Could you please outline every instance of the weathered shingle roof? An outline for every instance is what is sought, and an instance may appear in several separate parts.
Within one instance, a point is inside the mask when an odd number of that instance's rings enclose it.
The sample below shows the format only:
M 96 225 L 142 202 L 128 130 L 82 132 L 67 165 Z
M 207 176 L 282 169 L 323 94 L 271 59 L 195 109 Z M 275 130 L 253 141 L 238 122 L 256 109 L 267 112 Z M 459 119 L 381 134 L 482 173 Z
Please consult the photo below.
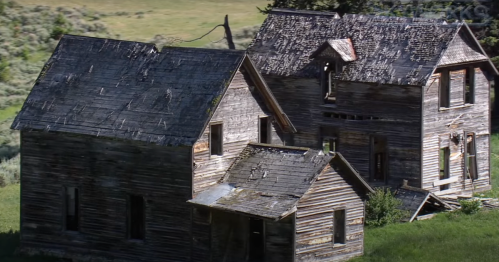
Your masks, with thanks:
M 358 15 L 346 15 L 340 20 L 327 15 L 315 14 L 304 12 L 282 12 L 278 10 L 270 13 L 253 42 L 249 48 L 250 56 L 262 73 L 269 75 L 307 77 L 319 77 L 319 67 L 309 56 L 328 40 L 351 38 L 357 59 L 349 63 L 341 76 L 341 80 L 350 81 L 411 85 L 424 85 L 429 78 L 446 48 L 462 26 L 461 23 L 447 24 L 440 20 L 435 20 L 416 18 L 404 18 Z
M 152 142 L 163 145 L 192 145 L 199 136 L 212 113 L 246 55 L 244 51 L 185 48 L 164 48 L 160 53 L 152 44 L 66 35 L 61 40 L 52 56 L 45 66 L 19 114 L 14 121 L 12 127 L 16 129 L 29 129 L 65 132 Z
M 202 193 L 190 202 L 209 206 L 214 208 L 244 213 L 272 219 L 279 219 L 292 212 L 296 203 L 307 191 L 320 173 L 333 157 L 319 154 L 319 151 L 306 148 L 286 147 L 278 147 L 260 144 L 250 144 L 243 151 L 228 171 L 224 180 L 224 184 L 216 186 Z M 225 192 L 222 197 L 219 193 L 229 185 L 234 189 Z M 213 195 L 218 196 L 213 199 Z

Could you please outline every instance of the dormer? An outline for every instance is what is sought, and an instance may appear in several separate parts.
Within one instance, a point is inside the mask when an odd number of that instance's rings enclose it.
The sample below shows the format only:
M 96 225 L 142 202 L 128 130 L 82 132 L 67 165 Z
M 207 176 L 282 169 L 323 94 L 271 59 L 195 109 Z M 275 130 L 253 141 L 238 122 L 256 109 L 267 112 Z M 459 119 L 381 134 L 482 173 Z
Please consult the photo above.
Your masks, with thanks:
M 337 83 L 347 63 L 357 60 L 351 39 L 347 39 L 339 39 L 329 40 L 322 44 L 309 58 L 318 60 L 321 66 L 321 84 L 323 92 L 322 93 L 323 100 L 325 104 L 335 104 L 336 102 Z

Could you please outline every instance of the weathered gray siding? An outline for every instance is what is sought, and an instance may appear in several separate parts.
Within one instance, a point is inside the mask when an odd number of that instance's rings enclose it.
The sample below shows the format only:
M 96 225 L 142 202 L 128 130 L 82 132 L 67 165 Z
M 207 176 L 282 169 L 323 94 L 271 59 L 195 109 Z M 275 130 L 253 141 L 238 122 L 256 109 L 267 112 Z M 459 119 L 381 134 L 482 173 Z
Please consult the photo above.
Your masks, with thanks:
M 25 251 L 43 251 L 53 255 L 76 258 L 102 257 L 134 261 L 144 260 L 151 261 L 190 261 L 191 247 L 191 207 L 185 203 L 191 198 L 192 184 L 191 147 L 164 147 L 151 144 L 104 139 L 98 137 L 78 136 L 61 133 L 30 132 L 22 131 L 21 136 L 22 141 L 21 208 L 21 248 Z M 146 232 L 144 241 L 130 241 L 127 237 L 127 194 L 142 195 L 145 199 Z M 80 232 L 69 232 L 63 230 L 64 206 L 63 190 L 64 186 L 77 187 L 80 191 Z
M 366 180 L 369 180 L 370 152 L 370 135 L 376 135 L 385 136 L 387 141 L 388 161 L 388 184 L 395 186 L 401 184 L 403 179 L 408 179 L 410 184 L 416 186 L 420 184 L 421 112 L 421 87 L 413 86 L 380 85 L 350 82 L 341 82 L 337 89 L 337 100 L 336 105 L 324 105 L 321 96 L 321 88 L 318 79 L 279 78 L 280 77 L 264 76 L 278 101 L 295 126 L 298 131 L 293 137 L 292 145 L 317 148 L 322 146 L 320 129 L 335 129 L 338 137 L 338 144 L 337 151 L 341 152 Z
M 296 220 L 296 248 L 295 261 L 345 261 L 355 256 L 363 255 L 363 243 L 364 235 L 363 230 L 364 206 L 362 200 L 358 194 L 353 190 L 354 186 L 345 180 L 328 165 L 320 175 L 309 190 L 302 198 L 297 205 Z M 334 210 L 342 209 L 346 210 L 346 244 L 337 244 L 333 245 L 333 220 Z
M 271 114 L 265 105 L 261 97 L 246 73 L 238 71 L 235 76 L 227 91 L 223 97 L 211 120 L 212 123 L 220 122 L 223 123 L 223 156 L 214 155 L 210 156 L 209 145 L 209 125 L 205 130 L 201 137 L 194 146 L 194 195 L 205 189 L 215 184 L 225 173 L 234 160 L 249 142 L 258 142 L 259 134 L 259 117 L 270 116 Z M 279 126 L 273 122 L 271 135 L 272 139 L 272 144 L 282 145 L 282 133 L 278 133 Z
M 433 186 L 434 182 L 439 180 L 439 149 L 446 146 L 450 148 L 450 178 L 457 177 L 457 181 L 451 183 L 448 193 L 461 192 L 470 193 L 475 187 L 475 191 L 482 191 L 489 188 L 490 171 L 489 144 L 490 139 L 489 100 L 490 84 L 480 67 L 475 67 L 475 103 L 443 109 L 439 109 L 439 98 L 440 72 L 434 74 L 425 88 L 423 109 L 424 115 L 424 132 L 422 156 L 423 157 L 422 188 L 435 192 L 440 190 L 440 186 Z M 478 173 L 478 178 L 471 186 L 471 179 L 464 180 L 464 145 L 462 137 L 458 144 L 450 139 L 452 133 L 460 134 L 464 138 L 464 132 L 475 132 L 476 138 Z M 454 92 L 462 93 L 461 88 L 462 82 L 458 81 L 464 76 L 455 74 L 451 81 L 451 97 L 457 97 L 452 94 Z M 451 68 L 451 70 L 458 70 L 461 68 Z

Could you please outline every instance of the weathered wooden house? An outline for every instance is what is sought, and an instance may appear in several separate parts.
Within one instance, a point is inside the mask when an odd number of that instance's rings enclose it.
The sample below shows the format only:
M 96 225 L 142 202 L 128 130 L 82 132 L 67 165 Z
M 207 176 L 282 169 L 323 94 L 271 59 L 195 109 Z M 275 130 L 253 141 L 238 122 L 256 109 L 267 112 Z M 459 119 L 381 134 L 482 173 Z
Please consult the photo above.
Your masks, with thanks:
M 286 144 L 315 148 L 328 147 L 332 150 L 341 152 L 372 186 L 399 186 L 405 178 L 410 186 L 426 189 L 436 194 L 467 193 L 490 189 L 490 128 L 489 109 L 491 76 L 499 74 L 465 23 L 446 23 L 442 21 L 419 18 L 409 18 L 350 15 L 340 17 L 335 13 L 275 9 L 269 15 L 247 51 L 282 107 L 297 129 Z
M 65 35 L 40 74 L 31 92 L 11 127 L 21 132 L 21 251 L 59 256 L 78 260 L 153 261 L 336 261 L 363 253 L 363 205 L 361 196 L 370 189 L 339 153 L 332 157 L 313 150 L 283 146 L 295 130 L 245 51 L 180 48 L 167 47 L 159 51 L 151 44 Z M 212 197 L 223 187 L 230 187 L 224 201 Z M 201 200 L 207 194 L 216 204 Z

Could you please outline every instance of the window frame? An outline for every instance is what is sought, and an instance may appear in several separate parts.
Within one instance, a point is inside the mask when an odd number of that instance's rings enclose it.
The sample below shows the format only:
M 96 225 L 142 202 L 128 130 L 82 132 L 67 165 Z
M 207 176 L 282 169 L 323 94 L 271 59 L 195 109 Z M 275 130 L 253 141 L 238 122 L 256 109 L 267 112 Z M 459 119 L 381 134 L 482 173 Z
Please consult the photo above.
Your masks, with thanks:
M 272 126 L 272 121 L 271 116 L 263 115 L 258 117 L 258 143 L 271 144 L 272 144 L 272 138 L 271 134 Z M 267 141 L 265 142 L 262 141 L 262 119 L 266 119 L 267 123 L 266 124 L 266 135 Z
M 470 66 L 465 69 L 466 71 L 465 79 L 464 92 L 463 91 L 464 95 L 463 102 L 464 100 L 464 105 L 470 105 L 475 104 L 475 93 L 476 89 L 475 72 L 475 68 L 474 66 Z M 467 85 L 469 85 L 469 92 L 467 92 Z M 469 103 L 467 97 L 467 93 L 469 93 Z
M 345 207 L 342 207 L 334 209 L 333 214 L 333 226 L 332 239 L 333 247 L 336 246 L 342 246 L 347 244 L 347 211 Z M 337 213 L 343 213 L 343 217 L 342 226 L 343 224 L 342 233 L 342 238 L 339 239 L 343 241 L 337 241 L 336 235 L 337 231 Z
M 444 146 L 439 148 L 439 152 L 438 157 L 439 161 L 438 162 L 439 176 L 439 180 L 443 180 L 451 178 L 450 177 L 450 147 L 448 146 Z M 445 184 L 439 186 L 440 191 L 442 191 L 447 190 L 451 188 L 451 184 Z M 443 161 L 444 169 L 442 169 L 442 157 L 443 157 Z M 442 175 L 443 172 L 443 177 Z M 442 155 L 443 152 L 443 156 Z
M 450 70 L 448 69 L 442 69 L 440 73 L 440 77 L 438 95 L 438 101 L 439 109 L 445 109 L 450 108 Z M 446 95 L 444 98 L 444 94 Z
M 217 156 L 223 156 L 223 149 L 224 141 L 223 143 L 224 137 L 224 127 L 223 122 L 214 122 L 209 124 L 209 149 L 210 157 Z M 213 131 L 212 132 L 214 126 L 220 126 L 220 131 L 219 152 L 213 152 L 213 141 L 212 137 Z
M 464 140 L 464 166 L 463 175 L 465 180 L 469 180 L 473 181 L 479 179 L 478 172 L 477 154 L 476 145 L 476 133 L 472 132 L 465 132 L 463 140 Z M 468 137 L 471 137 L 471 141 L 468 143 Z
M 80 232 L 81 228 L 81 192 L 79 188 L 75 186 L 64 186 L 63 189 L 63 231 L 70 232 Z M 76 225 L 76 229 L 72 229 L 68 228 L 68 203 L 69 205 L 68 198 L 68 188 L 72 188 L 76 191 L 75 194 L 75 209 Z
M 341 74 L 343 70 L 344 66 L 340 60 L 336 59 L 328 59 L 321 62 L 321 76 L 322 98 L 323 104 L 328 104 L 333 105 L 337 104 L 338 92 L 338 78 Z M 334 96 L 330 96 L 329 94 L 332 89 L 334 89 Z M 330 64 L 334 64 L 334 66 L 330 66 Z

